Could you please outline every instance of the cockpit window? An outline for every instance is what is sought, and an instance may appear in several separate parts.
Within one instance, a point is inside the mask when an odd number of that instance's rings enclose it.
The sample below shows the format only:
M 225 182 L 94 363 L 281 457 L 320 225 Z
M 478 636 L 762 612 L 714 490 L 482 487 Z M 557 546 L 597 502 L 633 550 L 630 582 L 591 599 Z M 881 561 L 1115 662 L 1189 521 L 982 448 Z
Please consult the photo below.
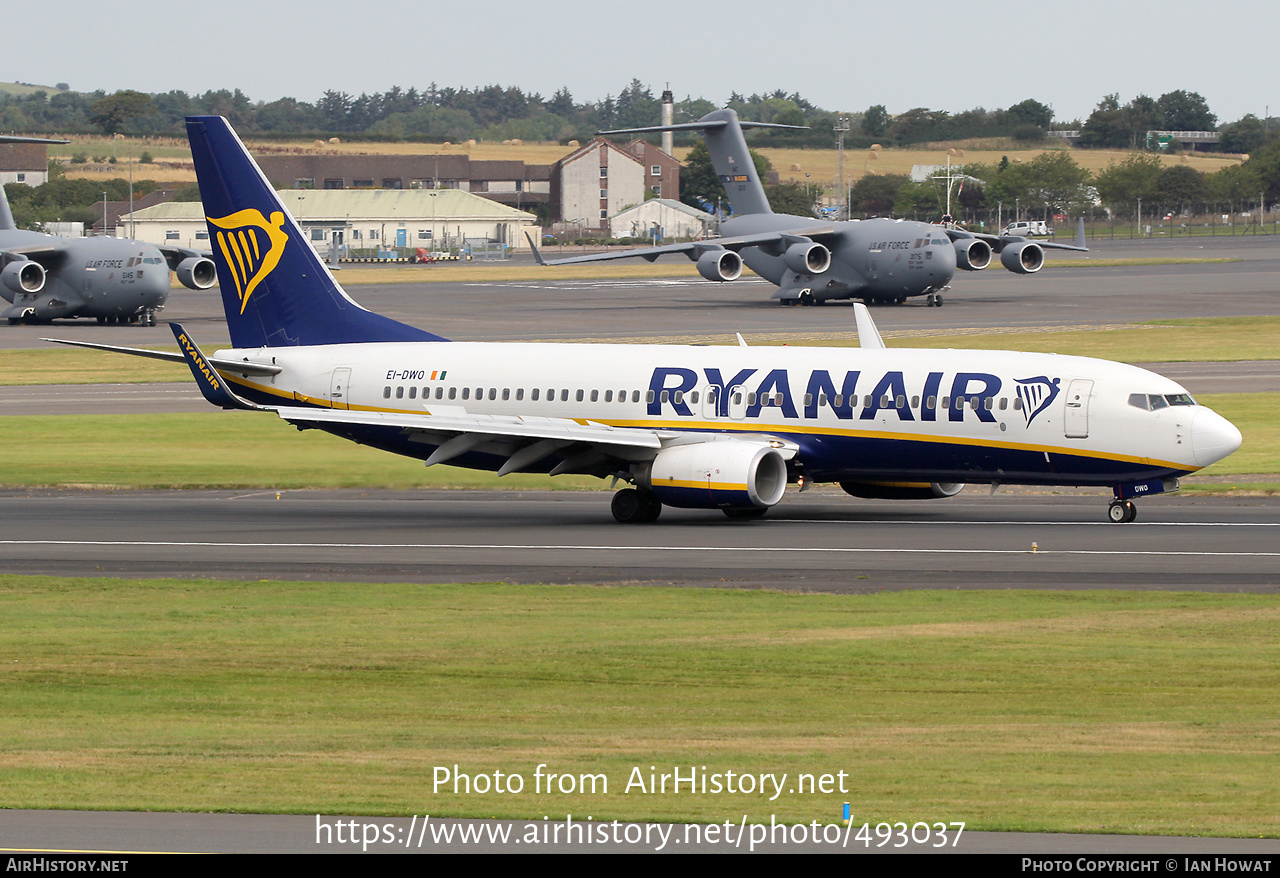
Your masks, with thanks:
M 1128 401 L 1129 405 L 1149 411 L 1156 411 L 1171 406 L 1193 406 L 1197 404 L 1190 394 L 1140 394 L 1136 393 L 1130 395 Z

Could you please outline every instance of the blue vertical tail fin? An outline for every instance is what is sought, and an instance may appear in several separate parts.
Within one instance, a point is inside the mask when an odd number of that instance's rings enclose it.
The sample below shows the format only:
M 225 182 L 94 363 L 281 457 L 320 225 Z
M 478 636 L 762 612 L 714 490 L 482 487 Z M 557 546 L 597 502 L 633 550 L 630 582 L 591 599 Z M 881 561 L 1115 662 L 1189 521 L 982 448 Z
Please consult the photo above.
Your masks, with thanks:
M 239 348 L 401 341 L 442 341 L 446 339 L 366 310 L 349 298 L 331 275 L 225 118 L 218 116 L 194 116 L 186 122 L 232 344 Z

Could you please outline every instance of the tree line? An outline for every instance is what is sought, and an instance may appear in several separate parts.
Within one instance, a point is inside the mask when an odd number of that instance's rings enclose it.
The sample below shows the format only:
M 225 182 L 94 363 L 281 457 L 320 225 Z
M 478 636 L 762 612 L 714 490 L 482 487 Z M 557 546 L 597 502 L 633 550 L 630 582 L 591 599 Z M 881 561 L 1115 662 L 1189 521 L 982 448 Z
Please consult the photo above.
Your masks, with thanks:
M 599 130 L 660 125 L 661 101 L 648 86 L 634 78 L 623 89 L 600 100 L 577 102 L 566 86 L 549 97 L 498 84 L 462 89 L 431 84 L 425 89 L 393 87 L 382 93 L 354 95 L 329 89 L 314 103 L 287 97 L 268 102 L 253 100 L 239 90 L 211 90 L 195 96 L 180 90 L 151 94 L 128 90 L 112 93 L 62 90 L 24 95 L 0 94 L 0 130 L 39 133 L 91 133 L 181 136 L 186 115 L 225 115 L 240 132 L 258 138 L 344 135 L 371 139 L 444 141 L 497 140 L 563 141 L 588 139 Z M 1030 98 L 1005 109 L 976 108 L 956 113 L 920 107 L 892 115 L 881 103 L 853 113 L 822 109 L 797 93 L 777 90 L 768 93 L 732 94 L 724 104 L 687 96 L 675 104 L 676 121 L 692 121 L 720 106 L 732 107 L 745 120 L 808 126 L 806 131 L 754 131 L 753 144 L 829 148 L 835 144 L 837 124 L 846 129 L 845 146 L 859 148 L 1006 136 L 1025 142 L 1041 141 L 1051 128 L 1079 130 L 1083 146 L 1139 148 L 1147 130 L 1219 130 L 1217 119 L 1201 94 L 1176 90 L 1156 98 L 1140 95 L 1122 104 L 1118 95 L 1106 95 L 1087 120 L 1055 121 L 1049 106 Z M 1273 126 L 1251 114 L 1221 127 L 1223 150 L 1250 153 L 1268 140 Z
M 1165 164 L 1158 155 L 1136 151 L 1093 174 L 1078 165 L 1068 150 L 1046 150 L 1027 162 L 1010 162 L 1007 157 L 995 164 L 970 163 L 954 168 L 950 183 L 939 175 L 925 182 L 913 182 L 905 175 L 867 175 L 858 180 L 850 191 L 850 215 L 857 217 L 888 216 L 937 220 L 947 211 L 947 187 L 951 187 L 951 213 L 959 220 L 973 222 L 1001 216 L 1051 220 L 1054 215 L 1130 218 L 1160 214 L 1186 215 L 1247 210 L 1262 201 L 1267 205 L 1280 204 L 1280 140 L 1267 144 L 1243 163 L 1207 174 L 1184 164 Z

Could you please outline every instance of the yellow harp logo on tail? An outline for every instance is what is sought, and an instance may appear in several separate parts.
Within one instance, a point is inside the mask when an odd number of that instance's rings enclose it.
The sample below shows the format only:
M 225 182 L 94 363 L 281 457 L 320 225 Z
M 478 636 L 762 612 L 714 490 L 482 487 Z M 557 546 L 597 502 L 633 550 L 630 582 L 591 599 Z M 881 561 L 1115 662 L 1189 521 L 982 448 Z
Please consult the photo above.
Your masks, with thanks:
M 216 233 L 217 243 L 233 277 L 241 304 L 240 312 L 243 313 L 250 296 L 259 284 L 276 268 L 289 237 L 283 229 L 284 215 L 279 211 L 272 212 L 268 221 L 258 209 L 245 209 L 222 218 L 207 217 L 208 222 L 222 230 Z

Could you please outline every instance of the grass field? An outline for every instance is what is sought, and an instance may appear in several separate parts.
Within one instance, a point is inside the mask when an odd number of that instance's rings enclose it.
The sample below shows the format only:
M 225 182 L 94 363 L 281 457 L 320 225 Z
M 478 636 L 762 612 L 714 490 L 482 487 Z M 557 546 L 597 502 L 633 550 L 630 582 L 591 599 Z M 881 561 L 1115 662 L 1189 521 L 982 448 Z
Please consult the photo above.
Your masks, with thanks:
M 663 588 L 88 580 L 1 576 L 0 786 L 6 807 L 511 817 L 553 816 L 712 822 L 734 819 L 838 822 L 842 802 L 851 801 L 858 821 L 965 820 L 968 829 L 1274 837 L 1280 834 L 1280 773 L 1271 769 L 1280 736 L 1280 661 L 1273 642 L 1280 609 L 1271 595 L 978 591 L 815 595 Z M 728 794 L 623 792 L 634 766 L 647 778 L 652 765 L 660 772 L 706 765 L 706 772 L 787 773 L 790 790 L 799 774 L 849 773 L 849 793 Z M 467 773 L 520 773 L 527 783 L 521 794 L 456 795 L 431 788 L 436 765 Z M 532 774 L 540 762 L 556 773 L 605 775 L 609 791 L 535 794 Z
M 474 144 L 327 142 L 319 148 L 314 141 L 250 143 L 250 150 L 256 154 L 407 155 L 468 155 L 475 160 L 517 160 L 532 164 L 550 164 L 569 154 L 574 147 L 545 142 L 507 143 L 482 141 Z M 136 165 L 134 177 L 170 181 L 194 181 L 189 146 L 179 138 L 128 138 L 115 142 L 118 164 L 105 168 L 65 165 L 69 177 L 95 180 L 129 175 L 124 159 L 131 148 L 135 161 L 145 149 L 159 162 L 173 162 L 179 166 Z M 944 164 L 951 144 L 941 143 L 915 148 L 881 148 L 872 160 L 870 150 L 846 150 L 845 173 L 851 183 L 867 174 L 908 174 L 914 164 Z M 836 149 L 763 148 L 758 151 L 767 157 L 783 181 L 813 182 L 829 189 L 835 185 L 839 158 Z M 1037 148 L 1013 147 L 979 143 L 966 149 L 958 161 L 994 165 L 1007 156 L 1011 162 L 1028 162 L 1041 153 L 1066 148 L 1057 142 Z M 1242 162 L 1242 156 L 1228 154 L 1194 153 L 1182 156 L 1160 155 L 1165 165 L 1184 164 L 1203 172 L 1211 172 Z M 112 142 L 104 136 L 73 136 L 70 145 L 50 147 L 50 156 L 68 159 L 77 152 L 100 156 L 112 155 Z M 1070 149 L 1074 162 L 1094 174 L 1131 155 L 1128 150 Z M 690 148 L 676 147 L 674 156 L 683 161 Z

